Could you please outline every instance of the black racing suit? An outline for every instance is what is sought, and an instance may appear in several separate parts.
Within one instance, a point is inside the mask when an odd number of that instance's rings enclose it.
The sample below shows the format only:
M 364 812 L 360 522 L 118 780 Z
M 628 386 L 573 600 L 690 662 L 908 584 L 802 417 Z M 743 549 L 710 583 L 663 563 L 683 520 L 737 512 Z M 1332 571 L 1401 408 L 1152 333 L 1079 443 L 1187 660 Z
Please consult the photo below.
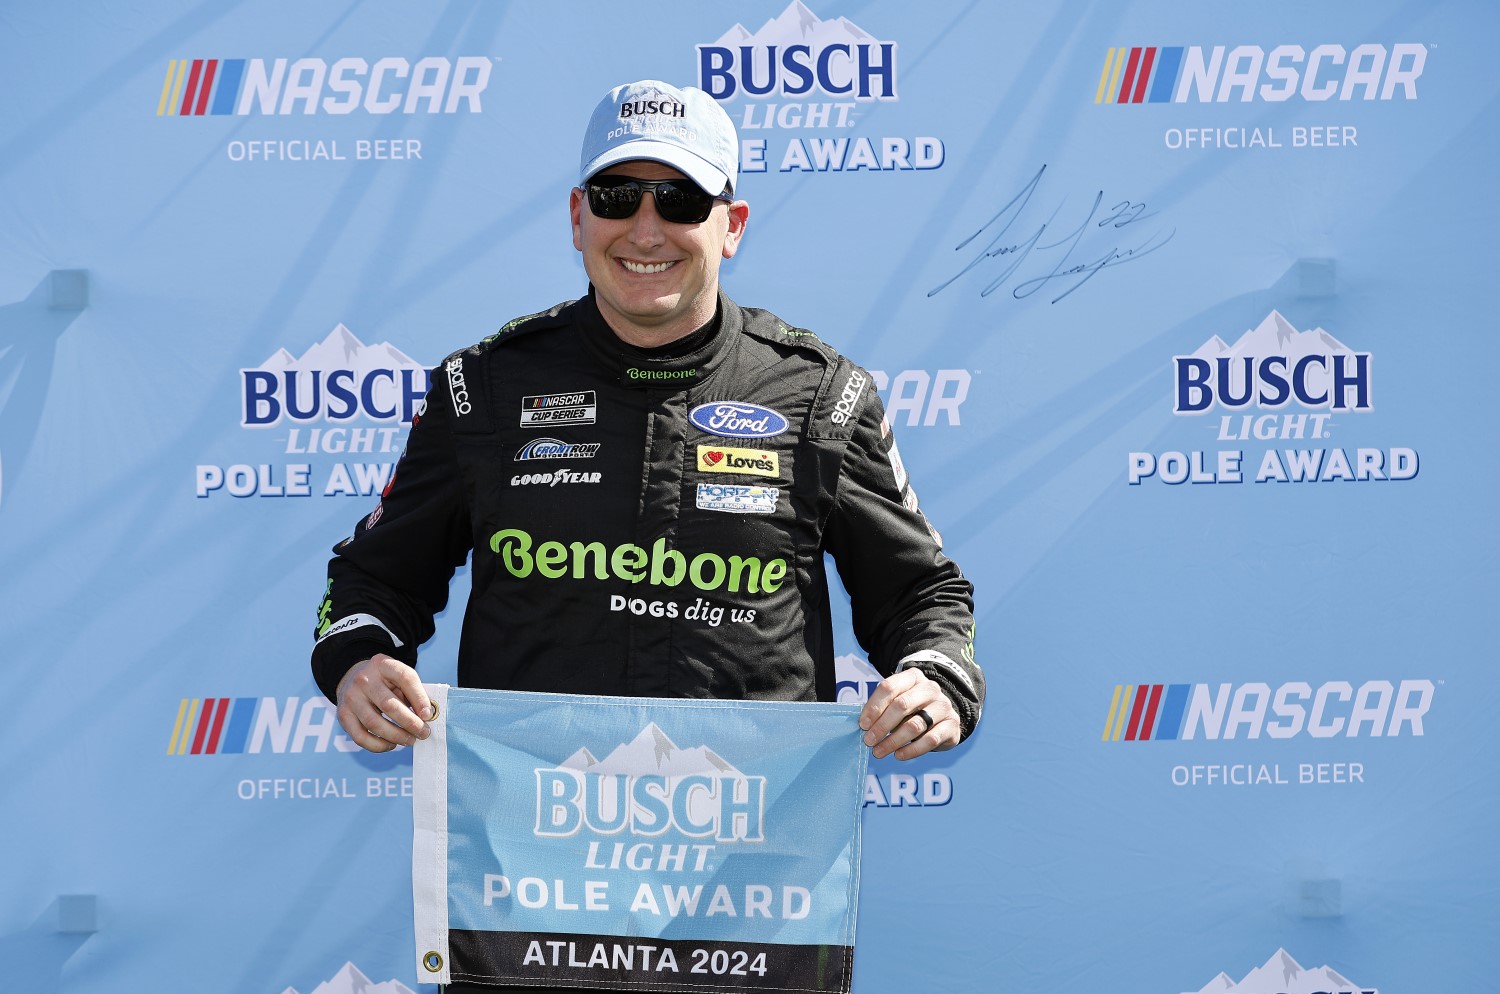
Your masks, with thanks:
M 440 368 L 381 503 L 334 552 L 312 660 L 318 684 L 329 698 L 350 666 L 380 651 L 412 664 L 447 601 L 450 576 L 472 551 L 472 586 L 459 647 L 458 683 L 471 687 L 651 697 L 833 700 L 834 649 L 823 553 L 831 553 L 851 599 L 854 633 L 882 675 L 912 664 L 943 686 L 969 735 L 981 715 L 985 681 L 972 656 L 972 587 L 941 549 L 911 490 L 870 376 L 808 333 L 720 295 L 718 328 L 695 353 L 656 362 L 622 345 L 606 325 L 591 296 L 507 324 L 499 333 L 448 358 Z
M 316 679 L 331 700 L 340 677 L 355 663 L 381 651 L 412 664 L 447 600 L 450 577 L 472 551 L 472 586 L 459 649 L 458 681 L 462 686 L 634 696 L 833 700 L 834 654 L 823 553 L 831 552 L 850 595 L 856 636 L 882 675 L 913 664 L 939 683 L 958 711 L 964 736 L 972 732 L 982 709 L 985 679 L 973 660 L 972 587 L 947 557 L 917 505 L 869 375 L 806 332 L 720 296 L 717 328 L 696 352 L 656 362 L 624 347 L 604 323 L 591 296 L 518 321 L 442 363 L 381 503 L 334 552 L 312 660 Z M 454 983 L 449 992 L 497 989 Z

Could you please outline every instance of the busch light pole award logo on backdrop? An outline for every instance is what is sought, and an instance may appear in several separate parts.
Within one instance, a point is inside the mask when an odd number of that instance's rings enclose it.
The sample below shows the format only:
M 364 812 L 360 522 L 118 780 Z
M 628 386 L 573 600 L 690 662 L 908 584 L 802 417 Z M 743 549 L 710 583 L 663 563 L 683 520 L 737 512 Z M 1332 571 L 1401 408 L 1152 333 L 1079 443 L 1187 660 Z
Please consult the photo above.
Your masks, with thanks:
M 258 366 L 240 370 L 239 424 L 254 441 L 255 451 L 246 453 L 237 445 L 227 458 L 198 464 L 195 470 L 195 497 L 203 498 L 375 496 L 385 488 L 404 443 L 404 432 L 418 413 L 429 386 L 429 369 L 388 342 L 368 346 L 340 323 L 326 337 L 296 356 L 282 347 Z
M 870 135 L 857 132 L 864 107 L 898 101 L 898 44 L 880 39 L 844 17 L 823 20 L 799 0 L 793 0 L 785 10 L 753 33 L 737 23 L 715 42 L 697 45 L 698 86 L 725 106 L 741 135 L 741 171 L 790 173 L 935 170 L 944 164 L 946 153 L 942 139 L 928 135 Z
M 1371 353 L 1354 350 L 1320 327 L 1300 331 L 1274 310 L 1255 327 L 1239 336 L 1231 346 L 1216 334 L 1190 354 L 1172 357 L 1174 415 L 1194 421 L 1200 432 L 1212 432 L 1212 441 L 1229 444 L 1213 450 L 1191 446 L 1128 453 L 1126 482 L 1133 487 L 1154 484 L 1263 484 L 1404 481 L 1417 477 L 1420 466 L 1417 450 L 1406 446 L 1340 445 L 1337 439 L 1359 427 L 1359 419 L 1374 410 L 1374 358 Z

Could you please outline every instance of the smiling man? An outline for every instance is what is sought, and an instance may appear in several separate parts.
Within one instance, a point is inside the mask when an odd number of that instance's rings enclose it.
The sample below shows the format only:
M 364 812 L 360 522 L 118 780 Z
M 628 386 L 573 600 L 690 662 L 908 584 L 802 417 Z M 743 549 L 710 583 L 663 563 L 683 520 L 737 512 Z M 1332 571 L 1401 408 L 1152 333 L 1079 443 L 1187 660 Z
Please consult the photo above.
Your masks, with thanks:
M 763 310 L 740 307 L 720 290 L 719 266 L 741 248 L 751 210 L 737 195 L 738 140 L 727 114 L 704 92 L 649 80 L 615 87 L 597 107 L 584 137 L 579 182 L 568 197 L 572 232 L 591 284 L 585 297 L 518 320 L 443 362 L 381 504 L 335 550 L 317 628 L 312 669 L 351 738 L 367 750 L 386 751 L 426 737 L 430 703 L 413 666 L 446 601 L 452 572 L 472 553 L 472 584 L 460 645 L 458 683 L 472 687 L 672 698 L 833 700 L 836 677 L 824 553 L 831 554 L 850 597 L 855 635 L 884 679 L 871 694 L 859 720 L 875 756 L 908 759 L 959 744 L 982 714 L 984 678 L 973 657 L 972 590 L 920 509 L 869 374 L 812 335 Z

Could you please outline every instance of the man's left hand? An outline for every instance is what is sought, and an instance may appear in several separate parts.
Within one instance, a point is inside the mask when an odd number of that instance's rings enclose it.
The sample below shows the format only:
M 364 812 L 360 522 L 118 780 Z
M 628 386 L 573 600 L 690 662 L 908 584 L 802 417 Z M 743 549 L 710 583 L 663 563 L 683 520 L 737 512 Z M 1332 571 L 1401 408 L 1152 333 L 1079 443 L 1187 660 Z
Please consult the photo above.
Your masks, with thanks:
M 940 686 L 919 669 L 907 668 L 883 680 L 871 694 L 859 717 L 865 744 L 872 747 L 876 760 L 892 754 L 899 760 L 909 760 L 933 751 L 950 749 L 960 741 L 961 731 L 958 716 Z

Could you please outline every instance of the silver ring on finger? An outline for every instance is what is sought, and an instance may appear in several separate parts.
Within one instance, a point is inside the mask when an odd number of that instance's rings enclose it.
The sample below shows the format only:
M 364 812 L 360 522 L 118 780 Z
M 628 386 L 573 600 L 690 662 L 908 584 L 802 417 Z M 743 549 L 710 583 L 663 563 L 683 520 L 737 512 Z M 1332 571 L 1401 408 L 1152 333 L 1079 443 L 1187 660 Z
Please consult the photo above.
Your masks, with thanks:
M 914 717 L 922 719 L 925 724 L 922 734 L 924 734 L 932 729 L 935 724 L 934 720 L 924 707 L 914 713 Z

